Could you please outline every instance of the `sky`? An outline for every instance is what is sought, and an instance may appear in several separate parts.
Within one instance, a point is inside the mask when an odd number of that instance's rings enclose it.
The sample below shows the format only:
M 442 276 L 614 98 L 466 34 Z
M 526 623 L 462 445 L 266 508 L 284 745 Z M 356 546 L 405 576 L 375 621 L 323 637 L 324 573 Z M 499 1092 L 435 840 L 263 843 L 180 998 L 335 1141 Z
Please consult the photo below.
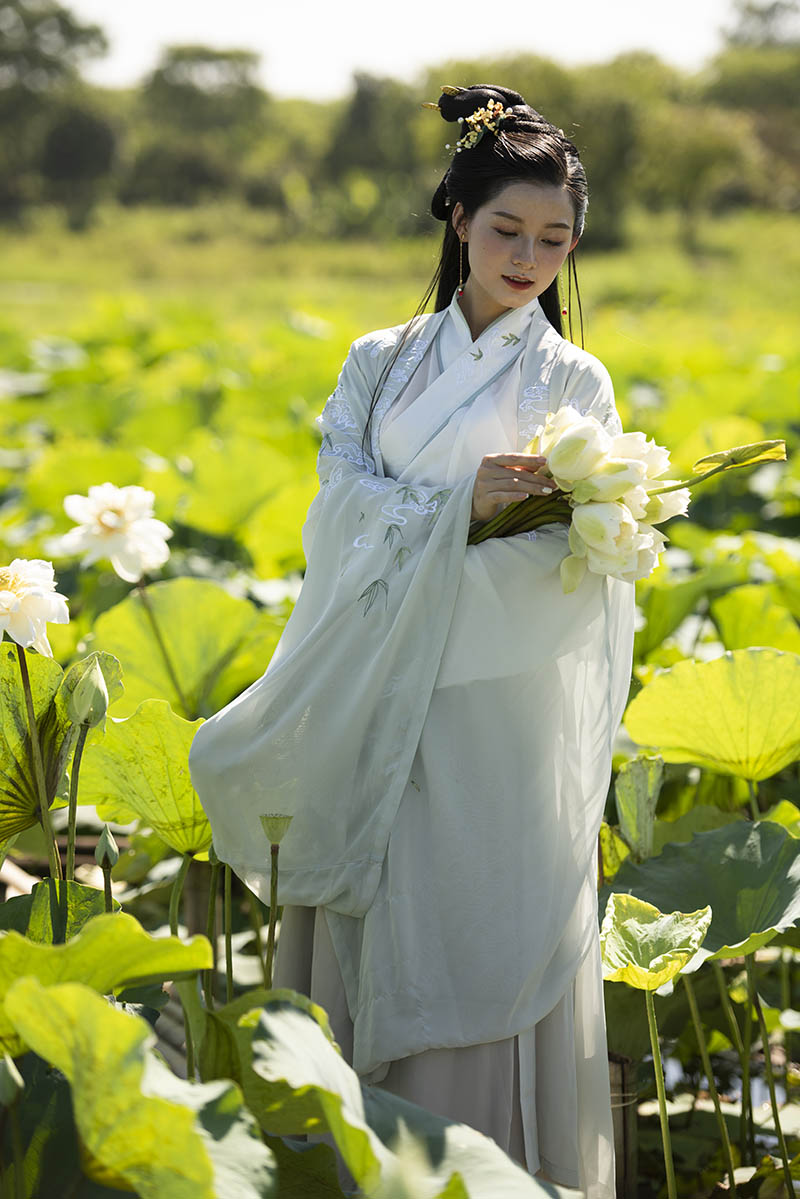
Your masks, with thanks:
M 78 19 L 102 26 L 112 46 L 108 57 L 86 65 L 82 73 L 93 82 L 107 86 L 130 86 L 157 63 L 163 45 L 194 42 L 224 48 L 249 48 L 261 55 L 260 82 L 272 95 L 328 100 L 348 93 L 354 70 L 412 82 L 422 68 L 448 59 L 532 52 L 568 65 L 606 61 L 617 54 L 634 49 L 650 50 L 677 67 L 698 68 L 720 48 L 720 28 L 731 23 L 733 0 L 454 0 L 404 0 L 396 4 L 359 0 L 135 0 L 63 0 Z

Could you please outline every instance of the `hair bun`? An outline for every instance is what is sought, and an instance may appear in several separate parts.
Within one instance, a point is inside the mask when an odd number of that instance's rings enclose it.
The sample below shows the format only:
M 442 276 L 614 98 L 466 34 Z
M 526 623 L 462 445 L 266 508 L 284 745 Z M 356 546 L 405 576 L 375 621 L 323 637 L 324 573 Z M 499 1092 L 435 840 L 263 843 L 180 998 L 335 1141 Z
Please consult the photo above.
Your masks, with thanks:
M 489 100 L 498 101 L 505 107 L 513 108 L 519 106 L 527 108 L 523 97 L 518 93 L 509 89 L 493 85 L 472 85 L 452 91 L 451 89 L 443 90 L 438 102 L 441 115 L 446 121 L 453 122 L 470 115 L 478 109 L 486 106 Z

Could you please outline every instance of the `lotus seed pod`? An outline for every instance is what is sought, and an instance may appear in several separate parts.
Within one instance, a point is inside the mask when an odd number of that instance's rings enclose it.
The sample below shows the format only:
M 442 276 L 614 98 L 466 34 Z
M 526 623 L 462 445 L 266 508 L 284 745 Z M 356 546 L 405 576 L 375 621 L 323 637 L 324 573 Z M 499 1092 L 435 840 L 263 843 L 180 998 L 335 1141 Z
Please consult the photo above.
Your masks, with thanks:
M 274 813 L 270 814 L 262 814 L 260 818 L 265 834 L 271 844 L 280 844 L 288 829 L 292 819 L 291 815 L 278 814 Z

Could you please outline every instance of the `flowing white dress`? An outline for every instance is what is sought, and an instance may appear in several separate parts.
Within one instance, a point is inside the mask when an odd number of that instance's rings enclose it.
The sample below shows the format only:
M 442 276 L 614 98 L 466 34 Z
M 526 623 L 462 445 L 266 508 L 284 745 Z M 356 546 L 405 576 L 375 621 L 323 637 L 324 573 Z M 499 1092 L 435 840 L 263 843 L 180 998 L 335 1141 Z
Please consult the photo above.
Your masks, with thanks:
M 357 577 L 351 594 L 361 605 L 361 640 L 370 638 L 376 609 L 385 626 L 372 647 L 359 648 L 359 627 L 329 598 L 312 600 L 321 585 L 310 577 L 323 526 L 313 504 L 304 532 L 309 600 L 292 637 L 288 630 L 263 679 L 199 729 L 190 757 L 191 776 L 211 820 L 218 854 L 266 898 L 269 872 L 263 845 L 254 852 L 253 811 L 288 811 L 302 824 L 280 876 L 283 910 L 275 982 L 304 990 L 325 1006 L 344 1051 L 362 1078 L 486 1132 L 528 1168 L 596 1199 L 614 1199 L 614 1155 L 596 900 L 596 846 L 610 775 L 612 741 L 627 698 L 633 637 L 633 585 L 589 574 L 569 597 L 562 595 L 558 565 L 569 549 L 561 526 L 464 548 L 474 474 L 484 454 L 522 448 L 549 410 L 567 402 L 597 414 L 613 432 L 619 429 L 608 374 L 597 360 L 557 336 L 535 300 L 498 318 L 474 341 L 455 297 L 448 310 L 432 316 L 390 376 L 378 407 L 366 479 L 353 477 L 337 574 L 326 578 L 335 595 L 363 559 L 395 563 L 358 592 L 374 570 Z M 353 366 L 361 371 L 364 395 L 400 330 L 381 331 L 355 343 L 321 426 L 354 432 L 328 446 L 330 478 L 341 489 L 341 468 L 364 472 L 357 445 L 364 409 Z M 415 573 L 401 590 L 395 539 Z M 348 731 L 365 698 L 373 705 L 364 727 Z M 365 774 L 372 787 L 372 808 L 358 799 Z M 285 713 L 292 686 L 304 693 L 292 713 Z M 326 551 L 330 553 L 338 528 L 328 516 Z M 359 484 L 377 496 L 377 507 L 365 505 Z M 318 689 L 305 679 L 316 663 L 321 673 Z M 317 745 L 333 723 L 339 740 Z M 411 524 L 426 513 L 428 525 L 418 536 Z M 373 671 L 381 681 L 369 700 Z

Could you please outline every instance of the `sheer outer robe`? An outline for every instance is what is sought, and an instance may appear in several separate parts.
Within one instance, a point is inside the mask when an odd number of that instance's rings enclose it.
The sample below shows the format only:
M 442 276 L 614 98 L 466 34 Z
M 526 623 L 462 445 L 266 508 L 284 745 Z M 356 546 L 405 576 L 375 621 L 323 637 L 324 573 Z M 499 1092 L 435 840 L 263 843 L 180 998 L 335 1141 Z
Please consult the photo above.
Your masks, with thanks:
M 557 564 L 568 549 L 561 531 L 533 543 L 517 538 L 466 548 L 474 473 L 479 461 L 460 462 L 464 426 L 475 406 L 460 409 L 427 448 L 428 460 L 438 444 L 452 446 L 447 467 L 437 478 L 453 477 L 449 484 L 399 481 L 385 475 L 379 440 L 382 418 L 428 353 L 446 311 L 421 317 L 390 372 L 373 417 L 370 449 L 364 455 L 360 442 L 374 386 L 398 341 L 403 326 L 370 334 L 353 343 L 335 389 L 318 421 L 323 438 L 318 460 L 320 487 L 302 530 L 308 566 L 300 596 L 265 674 L 197 730 L 189 757 L 191 777 L 212 827 L 216 852 L 264 899 L 269 895 L 269 855 L 258 815 L 276 811 L 294 816 L 280 853 L 280 900 L 363 916 L 375 896 L 393 822 L 408 779 L 441 661 L 456 680 L 462 672 L 448 634 L 454 619 L 464 632 L 475 631 L 484 607 L 462 582 L 475 575 L 504 582 L 495 595 L 491 618 L 509 622 L 505 601 L 515 610 L 515 623 L 540 607 L 551 620 L 545 656 L 557 654 L 559 632 L 586 640 L 585 609 L 603 624 L 609 593 L 624 593 L 632 620 L 632 587 L 590 575 L 570 598 L 557 591 Z M 535 300 L 524 346 L 509 345 L 522 364 L 516 437 L 493 427 L 491 450 L 522 448 L 541 424 L 547 410 L 567 401 L 611 424 L 617 421 L 610 381 L 603 364 L 556 335 Z M 622 710 L 609 702 L 596 735 L 606 753 Z M 505 659 L 518 660 L 519 644 L 494 638 Z M 535 591 L 544 575 L 549 579 L 548 605 L 539 604 Z M 606 663 L 605 636 L 593 637 L 594 652 Z M 481 635 L 473 651 L 485 650 L 489 642 Z M 604 758 L 600 774 L 608 775 L 610 757 Z M 540 640 L 533 650 L 533 662 L 544 647 Z M 457 410 L 466 393 L 453 398 Z

